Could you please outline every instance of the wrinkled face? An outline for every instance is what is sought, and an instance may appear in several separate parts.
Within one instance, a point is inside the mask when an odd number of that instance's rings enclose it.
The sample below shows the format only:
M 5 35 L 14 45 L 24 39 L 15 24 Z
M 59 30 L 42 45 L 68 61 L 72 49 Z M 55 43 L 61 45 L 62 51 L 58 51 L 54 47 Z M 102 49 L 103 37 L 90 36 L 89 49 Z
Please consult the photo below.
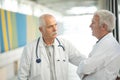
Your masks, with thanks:
M 101 32 L 101 28 L 99 24 L 99 16 L 95 15 L 94 15 L 92 20 L 92 24 L 91 22 L 90 27 L 92 31 L 92 35 L 99 39 Z
M 54 17 L 49 17 L 45 18 L 45 26 L 40 27 L 40 30 L 44 38 L 46 38 L 55 39 L 57 35 L 57 25 L 56 21 Z

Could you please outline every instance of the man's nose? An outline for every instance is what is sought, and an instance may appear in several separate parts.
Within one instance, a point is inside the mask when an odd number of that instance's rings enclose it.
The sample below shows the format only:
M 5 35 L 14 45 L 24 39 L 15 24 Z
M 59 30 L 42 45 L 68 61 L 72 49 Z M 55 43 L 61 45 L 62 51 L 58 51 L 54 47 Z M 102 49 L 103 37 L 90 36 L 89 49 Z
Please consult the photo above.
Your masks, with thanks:
M 55 31 L 57 31 L 57 26 L 55 24 L 53 27 L 54 32 Z
M 90 24 L 89 26 L 91 29 L 92 25 L 92 24 Z

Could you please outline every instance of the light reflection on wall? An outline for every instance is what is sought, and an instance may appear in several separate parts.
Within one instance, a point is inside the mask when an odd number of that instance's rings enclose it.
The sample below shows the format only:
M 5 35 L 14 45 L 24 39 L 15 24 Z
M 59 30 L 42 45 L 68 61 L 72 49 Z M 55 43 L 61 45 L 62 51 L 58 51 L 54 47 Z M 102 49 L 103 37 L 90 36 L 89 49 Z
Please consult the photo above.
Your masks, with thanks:
M 92 48 L 96 41 L 96 38 L 92 36 L 92 34 L 91 30 L 89 26 L 91 22 L 92 16 L 93 15 L 84 15 L 80 16 L 74 16 L 64 17 L 64 21 L 62 22 L 64 22 L 63 27 L 64 25 L 64 30 L 65 30 L 63 34 L 64 35 L 60 35 L 63 37 L 67 39 L 71 42 L 74 44 L 72 45 L 75 45 L 81 53 L 87 56 L 88 56 L 88 55 L 90 52 Z
M 74 15 L 81 14 L 87 14 L 90 13 L 88 14 L 95 12 L 97 10 L 96 6 L 92 6 L 86 7 L 87 6 L 83 7 L 79 6 L 81 7 L 73 7 L 65 12 L 68 14 L 76 14 Z
M 1 0 L 1 5 L 2 3 L 1 7 L 6 10 L 11 10 L 9 11 L 17 12 L 18 8 L 18 2 L 15 0 Z

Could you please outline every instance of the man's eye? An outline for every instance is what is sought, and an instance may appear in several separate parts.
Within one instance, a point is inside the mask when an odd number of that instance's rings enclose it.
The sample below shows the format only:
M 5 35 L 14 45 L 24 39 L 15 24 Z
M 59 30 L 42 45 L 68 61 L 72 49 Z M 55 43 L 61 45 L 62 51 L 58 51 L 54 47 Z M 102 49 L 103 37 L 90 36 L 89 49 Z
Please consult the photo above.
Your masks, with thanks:
M 53 26 L 51 25 L 49 26 L 47 27 L 50 28 Z

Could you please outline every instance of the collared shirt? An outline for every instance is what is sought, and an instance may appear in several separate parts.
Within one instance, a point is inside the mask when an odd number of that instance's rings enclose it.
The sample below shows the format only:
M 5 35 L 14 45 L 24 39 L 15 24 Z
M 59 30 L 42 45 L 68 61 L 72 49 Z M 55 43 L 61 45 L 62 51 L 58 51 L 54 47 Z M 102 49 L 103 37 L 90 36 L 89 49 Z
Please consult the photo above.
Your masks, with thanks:
M 110 33 L 108 34 L 101 39 L 98 43 L 94 45 L 93 49 L 90 54 L 88 58 L 80 62 L 77 72 L 80 77 L 81 78 L 83 79 L 81 80 L 115 80 L 115 79 L 117 76 L 120 66 L 120 64 L 117 63 L 120 63 L 120 46 L 119 44 L 113 36 L 112 33 Z M 83 76 L 86 74 L 87 74 L 87 76 Z
M 54 53 L 54 44 L 53 44 L 49 46 L 44 43 L 46 51 L 48 57 L 49 63 L 50 72 L 51 78 L 50 80 L 56 80 L 56 77 L 55 66 Z

